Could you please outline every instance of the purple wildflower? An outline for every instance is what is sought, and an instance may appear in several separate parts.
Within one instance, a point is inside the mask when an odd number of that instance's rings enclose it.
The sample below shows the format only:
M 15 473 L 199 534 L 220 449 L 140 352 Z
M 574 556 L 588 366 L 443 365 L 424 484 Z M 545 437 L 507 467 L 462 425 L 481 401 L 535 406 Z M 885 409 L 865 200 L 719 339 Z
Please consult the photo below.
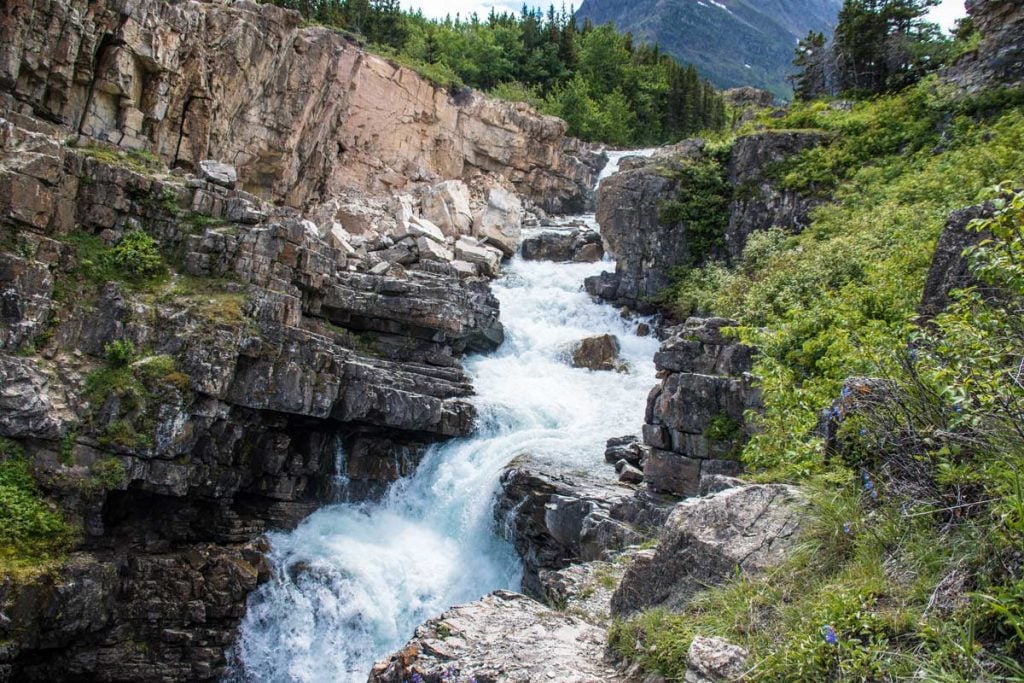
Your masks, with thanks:
M 823 637 L 826 643 L 830 645 L 838 645 L 838 637 L 833 627 L 829 625 L 825 625 L 822 630 Z
M 424 680 L 421 674 L 417 673 L 413 673 L 411 680 L 411 683 L 424 683 Z
M 852 532 L 852 527 L 850 523 L 851 522 L 844 522 L 843 527 L 843 531 L 846 535 L 850 535 Z

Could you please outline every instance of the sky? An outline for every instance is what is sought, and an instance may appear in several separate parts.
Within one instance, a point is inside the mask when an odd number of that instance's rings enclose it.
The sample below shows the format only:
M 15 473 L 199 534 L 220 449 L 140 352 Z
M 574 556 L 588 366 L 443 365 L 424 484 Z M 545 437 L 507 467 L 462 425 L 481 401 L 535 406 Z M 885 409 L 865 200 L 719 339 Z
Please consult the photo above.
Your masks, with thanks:
M 475 11 L 481 18 L 486 17 L 492 6 L 499 12 L 509 10 L 517 13 L 523 5 L 523 0 L 402 0 L 401 4 L 404 8 L 411 9 L 420 8 L 427 17 L 442 18 L 449 13 L 453 16 L 458 12 L 465 18 Z M 931 19 L 947 29 L 952 28 L 956 19 L 966 14 L 963 0 L 943 0 L 942 4 L 932 11 Z M 546 7 L 551 4 L 550 0 L 539 2 L 535 0 L 527 0 L 527 4 Z M 578 0 L 574 3 L 577 7 L 582 0 Z M 562 2 L 555 2 L 555 6 L 560 6 Z

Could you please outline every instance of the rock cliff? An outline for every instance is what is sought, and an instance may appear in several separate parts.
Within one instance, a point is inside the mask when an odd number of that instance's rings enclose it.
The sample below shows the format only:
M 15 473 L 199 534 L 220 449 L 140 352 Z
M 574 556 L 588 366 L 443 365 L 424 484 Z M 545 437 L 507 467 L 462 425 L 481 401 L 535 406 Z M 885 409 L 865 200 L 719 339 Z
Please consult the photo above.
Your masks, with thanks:
M 470 432 L 475 415 L 459 354 L 494 348 L 503 341 L 497 303 L 474 265 L 468 273 L 429 257 L 445 238 L 417 219 L 367 240 L 236 187 L 231 166 L 203 162 L 193 174 L 169 170 L 151 155 L 108 146 L 66 144 L 67 128 L 25 114 L 15 105 L 0 112 L 0 442 L 3 462 L 24 454 L 42 496 L 63 516 L 73 537 L 62 554 L 48 555 L 30 572 L 5 573 L 0 585 L 0 679 L 211 680 L 220 678 L 249 592 L 268 575 L 260 535 L 270 528 L 286 528 L 343 490 L 352 499 L 377 495 L 391 480 L 410 472 L 429 443 Z M 473 242 L 485 259 L 501 258 Z
M 966 3 L 968 12 L 981 36 L 981 41 L 976 49 L 964 55 L 945 70 L 945 77 L 966 92 L 974 93 L 993 86 L 1003 86 L 1012 87 L 1024 84 L 1024 6 L 1014 0 L 970 0 Z
M 648 161 L 627 159 L 621 172 L 601 181 L 597 199 L 597 218 L 607 250 L 616 260 L 616 271 L 587 279 L 587 292 L 610 302 L 644 312 L 655 311 L 657 295 L 670 285 L 672 269 L 681 266 L 697 266 L 711 259 L 734 261 L 739 257 L 751 232 L 777 227 L 797 233 L 807 225 L 809 212 L 823 200 L 817 197 L 784 188 L 775 176 L 780 163 L 805 149 L 827 142 L 821 133 L 774 131 L 740 137 L 724 160 L 717 159 L 707 152 L 703 140 L 691 140 L 663 150 Z M 662 211 L 668 202 L 681 201 L 696 208 L 700 221 L 713 227 L 694 225 L 694 221 L 672 220 Z M 712 172 L 722 176 L 720 185 L 688 185 L 694 174 L 685 172 L 697 166 L 707 169 L 696 178 Z
M 581 211 L 589 196 L 598 159 L 585 145 L 565 137 L 565 123 L 524 106 L 491 100 L 469 90 L 451 93 L 407 69 L 364 51 L 350 39 L 327 28 L 303 27 L 298 13 L 255 2 L 139 2 L 68 0 L 43 3 L 15 0 L 5 3 L 0 18 L 0 88 L 20 111 L 61 124 L 74 134 L 155 153 L 169 165 L 194 169 L 202 159 L 218 159 L 235 165 L 243 189 L 299 208 L 350 189 L 388 193 L 428 181 L 471 177 L 480 173 L 500 173 L 547 211 Z

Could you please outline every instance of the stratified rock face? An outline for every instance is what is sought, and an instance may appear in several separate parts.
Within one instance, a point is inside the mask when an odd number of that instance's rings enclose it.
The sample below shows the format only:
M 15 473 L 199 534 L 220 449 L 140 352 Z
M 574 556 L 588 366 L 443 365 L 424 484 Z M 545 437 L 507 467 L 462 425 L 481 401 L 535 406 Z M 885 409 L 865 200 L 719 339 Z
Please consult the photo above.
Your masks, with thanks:
M 566 683 L 586 683 L 623 680 L 613 667 L 603 661 L 606 634 L 602 628 L 544 606 L 528 597 L 507 591 L 497 591 L 476 602 L 452 608 L 439 617 L 420 626 L 412 640 L 401 650 L 375 666 L 369 677 L 369 683 L 405 683 L 418 674 L 428 683 L 454 679 L 499 683 L 532 683 L 551 680 Z
M 693 496 L 699 493 L 701 478 L 711 475 L 733 475 L 739 472 L 738 454 L 752 431 L 745 420 L 745 411 L 761 407 L 760 393 L 751 374 L 754 350 L 726 334 L 736 323 L 721 318 L 701 319 L 691 318 L 666 341 L 655 356 L 655 364 L 664 379 L 649 394 L 643 434 L 644 442 L 650 449 L 644 461 L 644 479 L 653 489 L 683 496 Z
M 780 188 L 771 173 L 779 162 L 825 140 L 821 134 L 800 132 L 772 131 L 738 138 L 724 171 L 733 190 L 727 216 L 720 217 L 727 225 L 721 237 L 724 249 L 694 255 L 689 227 L 684 223 L 665 225 L 660 222 L 660 206 L 686 192 L 687 187 L 680 187 L 675 171 L 678 163 L 702 162 L 704 145 L 702 140 L 688 140 L 648 160 L 624 165 L 624 170 L 601 181 L 598 191 L 596 215 L 607 250 L 616 261 L 616 272 L 587 278 L 585 289 L 594 296 L 642 312 L 654 312 L 656 296 L 670 285 L 672 269 L 682 265 L 700 266 L 700 260 L 712 257 L 735 259 L 740 256 L 750 234 L 777 226 L 797 233 L 808 224 L 810 211 L 821 203 L 821 199 Z M 700 236 L 699 241 L 706 241 L 708 236 Z
M 513 544 L 524 563 L 523 590 L 532 596 L 541 597 L 546 593 L 539 579 L 540 571 L 566 568 L 571 562 L 604 559 L 612 552 L 643 539 L 642 531 L 659 526 L 669 511 L 665 501 L 645 492 L 635 496 L 635 490 L 604 479 L 552 474 L 520 468 L 511 468 L 502 475 L 501 486 L 494 512 L 498 527 Z
M 970 94 L 994 86 L 1014 87 L 1024 84 L 1024 6 L 1018 0 L 967 0 L 967 9 L 983 39 L 976 50 L 961 57 L 944 72 L 944 77 Z
M 468 379 L 459 365 L 460 352 L 494 349 L 502 340 L 497 302 L 484 281 L 438 268 L 413 243 L 407 268 L 389 262 L 365 244 L 353 248 L 348 231 L 327 222 L 324 230 L 294 210 L 268 204 L 231 184 L 230 167 L 206 163 L 202 177 L 130 170 L 131 159 L 112 150 L 76 149 L 62 144 L 63 128 L 0 109 L 0 229 L 6 237 L 0 249 L 0 437 L 14 440 L 28 455 L 40 487 L 81 531 L 73 552 L 59 569 L 0 586 L 0 675 L 16 680 L 186 681 L 219 679 L 248 594 L 267 573 L 263 547 L 253 541 L 268 529 L 288 527 L 334 496 L 339 473 L 353 499 L 376 495 L 392 480 L 410 473 L 430 443 L 471 432 L 475 416 Z M 91 248 L 108 258 L 126 237 L 140 231 L 151 237 L 174 273 L 147 285 L 94 281 Z M 136 356 L 119 370 L 105 358 L 111 343 L 131 344 Z M 387 266 L 380 275 L 368 267 L 373 258 Z M 105 376 L 110 387 L 92 389 Z
M 705 498 L 696 498 L 680 502 L 669 516 L 657 549 L 639 554 L 627 570 L 612 599 L 611 607 L 614 615 L 626 615 L 655 607 L 679 610 L 698 592 L 734 577 L 737 571 L 750 575 L 782 563 L 799 527 L 801 499 L 797 489 L 782 485 L 755 485 L 729 489 Z
M 232 163 L 245 190 L 300 207 L 347 189 L 387 192 L 419 182 L 469 177 L 480 171 L 503 174 L 524 194 L 549 211 L 580 212 L 586 207 L 599 159 L 584 144 L 565 138 L 565 124 L 523 105 L 496 101 L 468 91 L 452 95 L 411 71 L 365 52 L 344 37 L 326 28 L 302 28 L 300 15 L 269 4 L 147 0 L 125 4 L 65 0 L 43 3 L 15 0 L 5 3 L 0 18 L 0 89 L 10 93 L 24 111 L 59 123 L 84 136 L 157 153 L 167 164 L 194 169 L 205 159 Z

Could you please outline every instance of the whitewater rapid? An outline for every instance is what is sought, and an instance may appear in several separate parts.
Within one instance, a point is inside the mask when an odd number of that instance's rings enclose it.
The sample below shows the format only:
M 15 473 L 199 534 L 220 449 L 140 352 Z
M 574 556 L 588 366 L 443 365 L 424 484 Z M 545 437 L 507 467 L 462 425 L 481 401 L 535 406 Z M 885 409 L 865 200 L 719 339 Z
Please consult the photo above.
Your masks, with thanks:
M 269 534 L 274 577 L 252 594 L 235 654 L 246 680 L 364 683 L 373 662 L 402 647 L 419 624 L 456 604 L 472 601 L 498 588 L 517 590 L 522 569 L 512 546 L 496 532 L 492 511 L 500 473 L 520 456 L 561 470 L 615 473 L 602 459 L 606 439 L 641 431 L 646 397 L 656 378 L 652 360 L 658 341 L 635 335 L 636 322 L 624 320 L 613 307 L 595 303 L 581 288 L 584 278 L 613 267 L 613 263 L 563 264 L 524 261 L 515 257 L 492 287 L 499 301 L 507 340 L 495 353 L 466 358 L 465 367 L 475 387 L 478 418 L 474 435 L 431 448 L 413 476 L 393 484 L 382 502 L 371 504 L 335 504 L 317 511 L 292 532 Z M 628 373 L 596 372 L 568 366 L 567 349 L 582 338 L 607 333 L 617 335 Z

